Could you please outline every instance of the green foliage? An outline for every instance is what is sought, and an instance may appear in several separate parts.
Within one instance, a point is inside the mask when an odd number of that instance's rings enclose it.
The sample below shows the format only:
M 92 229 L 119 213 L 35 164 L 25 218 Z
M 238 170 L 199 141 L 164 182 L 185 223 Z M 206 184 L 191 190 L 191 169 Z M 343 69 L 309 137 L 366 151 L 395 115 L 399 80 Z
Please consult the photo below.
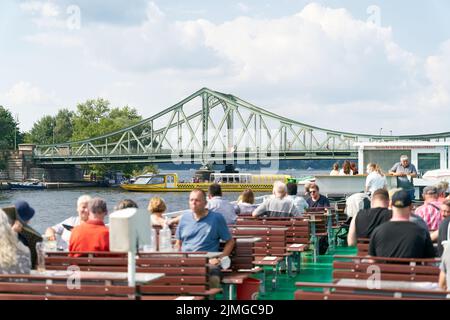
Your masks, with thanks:
M 73 130 L 72 141 L 82 140 L 112 132 L 134 124 L 140 121 L 142 117 L 138 115 L 136 109 L 126 106 L 122 108 L 109 108 L 110 103 L 106 100 L 100 98 L 95 100 L 88 100 L 84 103 L 78 104 L 76 113 L 73 119 Z
M 151 164 L 153 165 L 148 165 L 142 168 L 133 170 L 132 174 L 133 176 L 137 176 L 142 175 L 148 173 L 152 173 L 156 174 L 159 173 L 159 168 L 155 165 Z
M 17 144 L 22 142 L 22 135 L 19 134 L 18 123 L 14 119 L 10 111 L 2 106 L 0 106 L 0 150 L 10 150 L 14 149 L 15 143 L 15 135 L 17 140 Z

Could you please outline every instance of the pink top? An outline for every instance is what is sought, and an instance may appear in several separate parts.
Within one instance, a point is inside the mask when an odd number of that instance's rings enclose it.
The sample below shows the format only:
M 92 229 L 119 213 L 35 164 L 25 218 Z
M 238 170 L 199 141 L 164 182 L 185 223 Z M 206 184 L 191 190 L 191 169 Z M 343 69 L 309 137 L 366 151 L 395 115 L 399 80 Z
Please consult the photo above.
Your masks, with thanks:
M 438 201 L 430 201 L 421 206 L 416 209 L 415 214 L 419 216 L 426 222 L 429 229 L 430 230 L 438 230 L 439 228 L 439 224 L 441 223 L 442 219 L 441 215 L 440 210 L 441 203 Z

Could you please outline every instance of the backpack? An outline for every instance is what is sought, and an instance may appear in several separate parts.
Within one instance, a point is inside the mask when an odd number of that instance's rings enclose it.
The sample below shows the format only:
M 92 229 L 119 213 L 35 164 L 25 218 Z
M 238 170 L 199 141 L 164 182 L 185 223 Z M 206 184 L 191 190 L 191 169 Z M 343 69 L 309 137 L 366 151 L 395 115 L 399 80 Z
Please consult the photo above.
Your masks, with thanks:
M 328 246 L 329 248 L 328 236 L 324 236 L 319 238 L 319 255 L 323 255 L 327 252 Z

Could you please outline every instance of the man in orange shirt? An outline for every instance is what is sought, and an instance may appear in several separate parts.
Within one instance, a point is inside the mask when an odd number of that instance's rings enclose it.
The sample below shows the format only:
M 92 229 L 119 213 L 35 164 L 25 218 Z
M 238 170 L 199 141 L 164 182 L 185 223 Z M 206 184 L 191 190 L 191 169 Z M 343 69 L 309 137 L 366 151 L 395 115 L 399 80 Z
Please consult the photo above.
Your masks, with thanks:
M 105 252 L 109 251 L 109 229 L 105 226 L 104 221 L 107 211 L 107 206 L 105 200 L 98 198 L 94 198 L 88 202 L 89 217 L 88 221 L 74 228 L 72 231 L 69 244 L 69 252 Z M 81 254 L 70 254 L 70 256 L 77 257 L 81 256 Z

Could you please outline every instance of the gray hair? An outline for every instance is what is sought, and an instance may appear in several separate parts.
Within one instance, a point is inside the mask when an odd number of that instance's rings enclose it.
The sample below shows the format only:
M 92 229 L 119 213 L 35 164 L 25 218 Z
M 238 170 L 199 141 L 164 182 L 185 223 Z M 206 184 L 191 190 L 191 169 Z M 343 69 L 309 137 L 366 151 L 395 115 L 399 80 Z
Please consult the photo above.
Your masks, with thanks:
M 448 189 L 449 185 L 450 184 L 446 181 L 443 181 L 439 182 L 436 186 L 437 189 L 439 194 L 446 193 Z
M 87 203 L 92 199 L 91 196 L 87 195 L 83 195 L 79 197 L 77 201 L 77 207 L 80 207 L 81 204 L 86 203 Z
M 105 200 L 101 198 L 97 197 L 92 199 L 91 199 L 88 204 L 88 209 L 90 213 L 95 214 L 102 214 L 102 213 L 106 214 L 107 212 L 107 205 Z
M 407 155 L 401 155 L 400 160 L 400 161 L 407 160 L 409 159 Z
M 281 196 L 283 197 L 285 196 L 287 192 L 287 188 L 286 184 L 280 181 L 275 181 L 273 187 L 273 192 L 277 197 Z
M 437 195 L 438 193 L 438 189 L 434 186 L 428 186 L 423 189 L 423 195 L 429 194 L 432 195 Z

